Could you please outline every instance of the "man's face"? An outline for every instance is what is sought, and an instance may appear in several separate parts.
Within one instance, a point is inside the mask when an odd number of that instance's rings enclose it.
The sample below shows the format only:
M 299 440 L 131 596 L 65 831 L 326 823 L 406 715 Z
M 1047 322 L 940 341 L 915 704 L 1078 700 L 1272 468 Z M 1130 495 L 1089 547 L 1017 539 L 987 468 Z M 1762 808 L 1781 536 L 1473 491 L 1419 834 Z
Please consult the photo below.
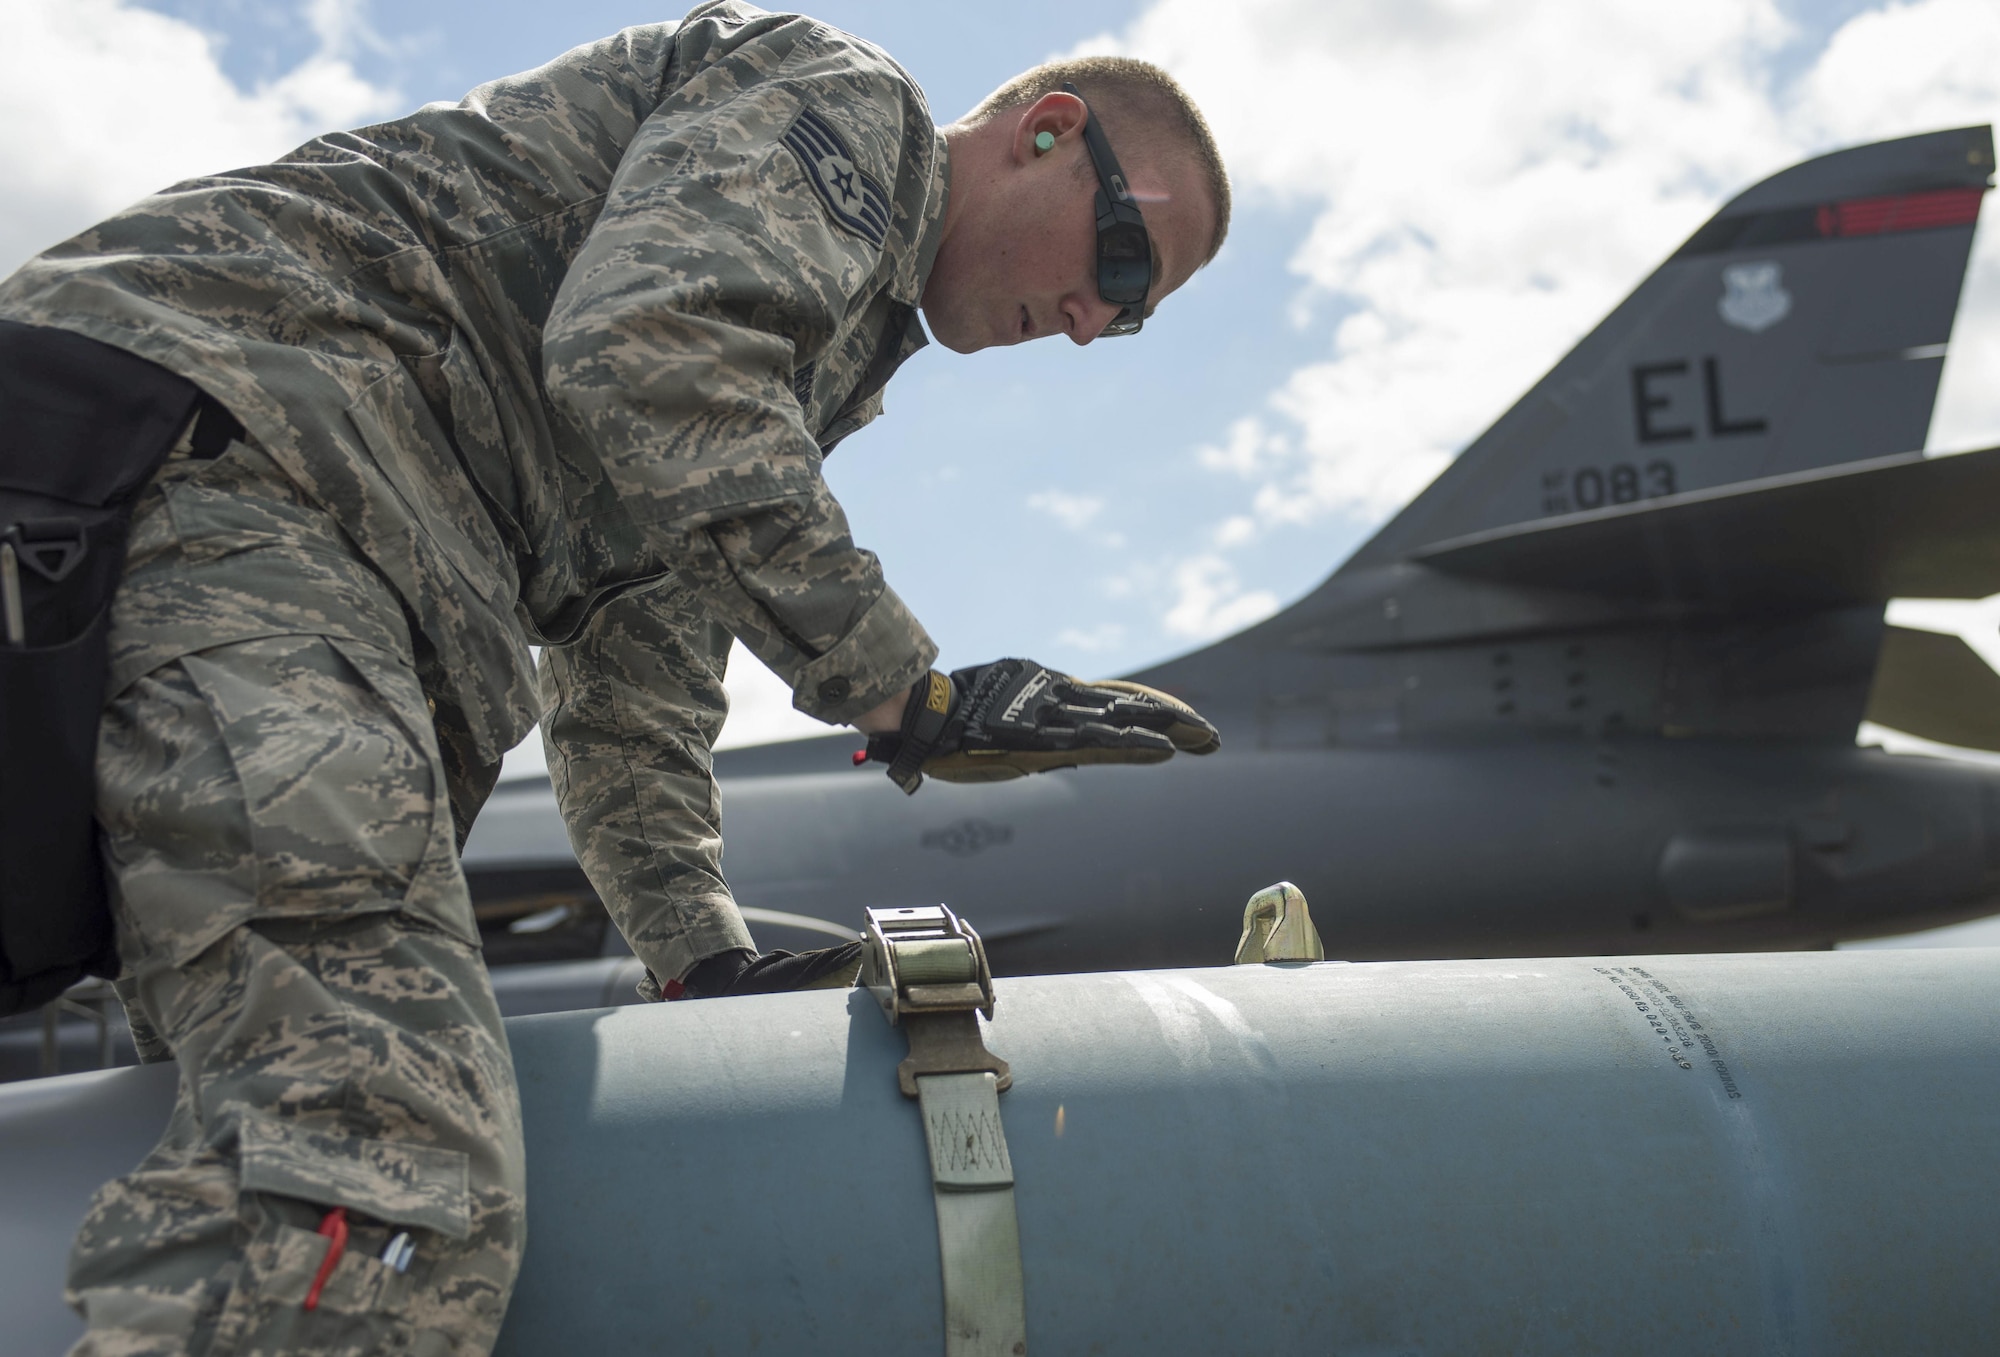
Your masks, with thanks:
M 1055 124 L 1060 140 L 1047 155 L 1033 153 L 1033 133 L 1046 125 L 1033 115 L 1050 101 L 1045 99 L 1012 125 L 1006 152 L 973 182 L 962 183 L 954 165 L 952 193 L 968 192 L 964 213 L 941 246 L 921 302 L 926 322 L 938 343 L 961 354 L 1060 333 L 1083 345 L 1093 341 L 1121 309 L 1098 295 L 1094 198 L 1099 186 L 1078 126 Z M 1213 229 L 1204 186 L 1192 163 L 1157 164 L 1158 156 L 1131 157 L 1113 143 L 1129 175 L 1153 242 L 1156 266 L 1149 307 L 1173 291 L 1194 272 Z

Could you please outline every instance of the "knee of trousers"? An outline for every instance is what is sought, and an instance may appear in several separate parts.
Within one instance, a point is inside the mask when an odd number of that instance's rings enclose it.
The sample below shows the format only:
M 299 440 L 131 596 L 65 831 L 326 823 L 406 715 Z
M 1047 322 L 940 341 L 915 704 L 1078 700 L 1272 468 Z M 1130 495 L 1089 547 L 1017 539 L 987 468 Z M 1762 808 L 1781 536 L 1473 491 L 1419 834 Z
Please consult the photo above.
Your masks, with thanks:
M 288 921 L 240 927 L 192 961 L 173 1028 L 183 1069 L 179 1104 L 162 1143 L 138 1170 L 101 1190 L 81 1228 L 71 1262 L 70 1294 L 91 1325 L 93 1350 L 235 1353 L 350 1351 L 479 1352 L 492 1345 L 518 1268 L 525 1237 L 524 1164 L 519 1108 L 503 1031 L 477 951 L 435 930 L 384 917 L 317 926 Z M 336 1257 L 330 1220 L 337 1212 L 347 1236 Z M 397 1267 L 403 1240 L 411 1260 Z

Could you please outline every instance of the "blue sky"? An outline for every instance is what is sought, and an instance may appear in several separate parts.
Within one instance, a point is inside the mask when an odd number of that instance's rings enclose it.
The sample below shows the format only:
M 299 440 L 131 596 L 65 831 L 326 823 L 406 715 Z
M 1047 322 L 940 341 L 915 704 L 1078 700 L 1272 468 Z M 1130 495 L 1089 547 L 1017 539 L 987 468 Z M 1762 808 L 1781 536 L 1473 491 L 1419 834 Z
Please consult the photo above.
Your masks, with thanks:
M 1922 0 L 1906 5 L 1696 0 L 1670 7 L 1577 0 L 1399 0 L 1398 4 L 1252 0 L 1221 8 L 1189 0 L 1021 1 L 1004 7 L 828 0 L 812 12 L 886 47 L 919 79 L 943 121 L 1025 66 L 1083 46 L 1150 57 L 1180 74 L 1216 124 L 1240 197 L 1229 246 L 1137 338 L 1076 349 L 1060 339 L 962 358 L 933 347 L 909 364 L 888 392 L 888 416 L 840 448 L 827 470 L 858 531 L 957 666 L 1016 652 L 1089 674 L 1122 671 L 1187 649 L 1288 603 L 1318 581 L 1730 193 L 1802 156 L 1837 144 L 1990 118 L 2000 110 L 2000 8 L 1985 0 Z M 307 134 L 447 98 L 628 24 L 674 15 L 602 0 L 553 5 L 506 0 L 6 0 L 0 24 L 0 122 L 16 135 L 0 157 L 20 200 L 0 229 L 0 268 L 166 180 L 273 154 Z M 2000 257 L 1983 241 L 1933 445 L 2000 443 Z M 783 693 L 750 673 L 734 676 L 737 740 L 785 732 Z M 66 96 L 118 84 L 143 89 L 142 98 L 78 101 Z

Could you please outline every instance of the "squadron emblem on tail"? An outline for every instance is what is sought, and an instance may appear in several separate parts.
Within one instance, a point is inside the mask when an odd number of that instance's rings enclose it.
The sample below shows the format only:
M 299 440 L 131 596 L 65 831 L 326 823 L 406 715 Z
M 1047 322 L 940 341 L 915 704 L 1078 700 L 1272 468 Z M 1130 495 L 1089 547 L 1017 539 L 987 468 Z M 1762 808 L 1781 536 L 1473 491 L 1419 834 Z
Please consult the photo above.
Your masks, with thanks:
M 1727 324 L 1759 334 L 1784 319 L 1791 309 L 1792 297 L 1781 284 L 1781 266 L 1775 262 L 1761 261 L 1727 266 L 1721 271 L 1725 291 L 1718 304 L 1718 313 Z

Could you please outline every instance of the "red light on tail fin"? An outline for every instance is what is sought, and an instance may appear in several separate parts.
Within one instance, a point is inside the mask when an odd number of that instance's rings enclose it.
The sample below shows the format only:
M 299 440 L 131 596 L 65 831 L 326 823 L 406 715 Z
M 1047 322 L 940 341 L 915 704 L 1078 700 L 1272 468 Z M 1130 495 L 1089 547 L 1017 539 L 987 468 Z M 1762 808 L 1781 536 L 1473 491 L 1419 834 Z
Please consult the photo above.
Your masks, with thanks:
M 1815 224 L 1821 237 L 1854 237 L 1975 224 L 1984 190 L 1979 188 L 1954 188 L 1930 191 L 1853 199 L 1820 206 L 1815 213 Z

